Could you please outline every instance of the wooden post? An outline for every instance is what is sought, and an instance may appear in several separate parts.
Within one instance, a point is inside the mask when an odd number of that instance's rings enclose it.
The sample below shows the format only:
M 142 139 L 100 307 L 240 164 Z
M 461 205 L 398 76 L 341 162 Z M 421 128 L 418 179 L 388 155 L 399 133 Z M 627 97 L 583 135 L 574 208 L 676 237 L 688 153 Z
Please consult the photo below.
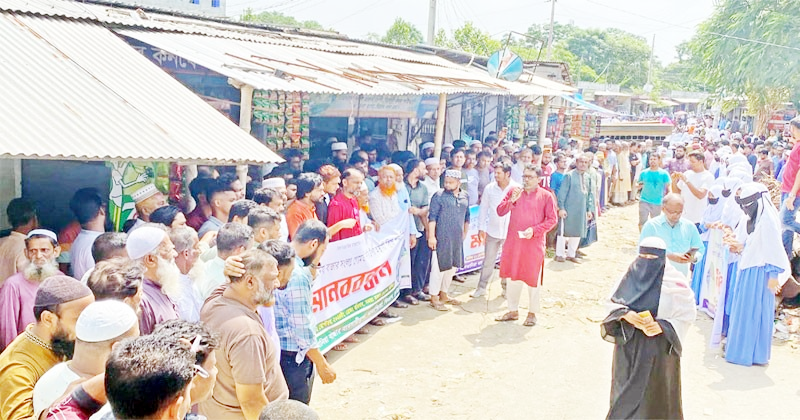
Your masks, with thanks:
M 253 106 L 252 107 L 254 87 L 246 84 L 241 84 L 240 89 L 240 118 L 239 125 L 247 134 L 251 133 L 252 124 Z M 248 165 L 237 165 L 236 170 L 237 176 L 244 187 L 247 185 L 247 181 Z
M 434 148 L 434 157 L 441 158 L 441 153 L 442 149 L 445 125 L 445 121 L 447 106 L 447 94 L 442 92 L 439 96 L 439 102 L 437 110 L 437 116 L 435 129 Z

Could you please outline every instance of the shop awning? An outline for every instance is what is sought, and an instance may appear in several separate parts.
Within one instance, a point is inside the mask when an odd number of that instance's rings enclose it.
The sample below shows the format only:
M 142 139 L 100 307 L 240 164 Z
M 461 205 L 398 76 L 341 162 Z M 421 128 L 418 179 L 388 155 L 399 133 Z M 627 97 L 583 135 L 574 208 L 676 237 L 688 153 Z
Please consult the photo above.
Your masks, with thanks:
M 649 99 L 637 99 L 638 102 L 641 102 L 648 105 L 657 105 L 657 102 Z
M 625 97 L 630 97 L 633 95 L 624 93 L 611 91 L 597 91 L 593 92 L 593 95 L 598 96 L 606 96 Z
M 677 106 L 681 104 L 665 99 L 660 99 L 659 104 L 660 106 L 664 107 L 668 107 Z
M 68 18 L 33 16 L 8 11 L 0 13 L 0 101 L 0 157 L 31 159 L 169 161 L 190 163 L 227 164 L 260 163 L 282 161 L 278 156 L 136 51 L 116 35 L 98 24 Z
M 613 116 L 617 116 L 622 114 L 609 110 L 570 95 L 562 94 L 561 97 L 566 100 L 574 104 L 578 105 L 587 109 L 591 111 L 596 112 L 602 115 Z
M 706 99 L 702 98 L 671 98 L 673 102 L 674 101 L 683 104 L 697 104 L 702 102 Z
M 487 74 L 480 74 L 441 59 L 442 66 L 399 60 L 383 56 L 347 54 L 307 49 L 300 47 L 262 43 L 239 39 L 212 37 L 203 35 L 147 30 L 118 29 L 118 33 L 197 64 L 258 89 L 314 93 L 391 95 L 457 93 L 483 93 L 510 94 L 505 85 Z

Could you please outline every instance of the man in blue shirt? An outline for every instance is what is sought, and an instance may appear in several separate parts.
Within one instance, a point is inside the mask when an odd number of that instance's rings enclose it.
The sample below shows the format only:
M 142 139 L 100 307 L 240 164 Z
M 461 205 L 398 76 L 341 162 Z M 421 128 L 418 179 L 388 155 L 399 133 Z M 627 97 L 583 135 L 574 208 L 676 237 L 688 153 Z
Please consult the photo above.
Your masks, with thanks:
M 660 167 L 660 157 L 656 154 L 651 154 L 648 159 L 649 167 L 640 173 L 638 181 L 638 186 L 641 190 L 641 196 L 639 206 L 639 227 L 640 231 L 648 219 L 657 217 L 661 212 L 662 200 L 664 196 L 668 191 L 667 187 L 670 183 L 671 179 L 668 172 Z
M 277 330 L 281 347 L 281 357 L 280 364 L 289 389 L 289 398 L 308 404 L 311 396 L 314 369 L 315 365 L 318 373 L 324 384 L 332 383 L 336 378 L 336 373 L 319 350 L 316 337 L 316 324 L 314 320 L 312 308 L 312 282 L 316 274 L 316 267 L 327 246 L 329 239 L 326 226 L 318 220 L 308 220 L 301 224 L 291 240 L 296 254 L 296 265 L 284 290 L 276 290 L 275 317 Z
M 683 198 L 678 194 L 672 193 L 664 196 L 662 203 L 663 214 L 651 219 L 645 223 L 641 230 L 640 241 L 646 237 L 656 236 L 662 239 L 667 245 L 667 258 L 673 266 L 685 275 L 689 275 L 689 264 L 698 261 L 705 250 L 695 225 L 689 221 L 681 218 L 683 211 L 684 203 Z

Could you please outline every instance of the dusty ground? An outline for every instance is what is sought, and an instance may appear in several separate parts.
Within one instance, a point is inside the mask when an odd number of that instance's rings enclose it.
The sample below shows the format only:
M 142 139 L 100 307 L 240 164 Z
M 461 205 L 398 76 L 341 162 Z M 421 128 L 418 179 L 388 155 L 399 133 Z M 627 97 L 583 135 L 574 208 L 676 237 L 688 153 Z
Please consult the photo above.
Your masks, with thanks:
M 312 406 L 325 419 L 596 419 L 605 417 L 608 407 L 612 345 L 600 339 L 598 323 L 605 315 L 600 302 L 632 260 L 637 239 L 636 206 L 610 210 L 600 221 L 600 241 L 586 250 L 588 256 L 581 265 L 547 261 L 539 325 L 529 329 L 518 323 L 498 323 L 493 319 L 507 308 L 497 279 L 491 284 L 489 298 L 470 299 L 468 295 L 477 281 L 477 276 L 471 275 L 465 284 L 454 287 L 453 295 L 465 302 L 463 308 L 444 314 L 422 305 L 405 309 L 394 309 L 403 317 L 399 322 L 383 327 L 371 327 L 372 333 L 344 352 L 332 352 L 328 355 L 339 377 L 332 385 L 315 384 Z M 707 418 L 712 419 L 798 418 L 790 411 L 800 395 L 800 359 L 795 349 L 775 341 L 770 366 L 746 368 L 729 364 L 707 345 L 712 320 L 699 314 L 687 337 L 682 360 L 684 412 L 687 419 Z M 525 294 L 521 305 L 528 304 Z

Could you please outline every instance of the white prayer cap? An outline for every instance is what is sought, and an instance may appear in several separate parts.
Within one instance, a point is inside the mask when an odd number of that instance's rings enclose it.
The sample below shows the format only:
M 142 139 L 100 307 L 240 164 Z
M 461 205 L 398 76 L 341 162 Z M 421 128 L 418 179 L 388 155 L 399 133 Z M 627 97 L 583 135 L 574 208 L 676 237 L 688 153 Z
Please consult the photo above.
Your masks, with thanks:
M 421 149 L 424 150 L 430 149 L 434 149 L 435 146 L 433 142 L 426 142 L 422 144 Z
M 477 145 L 481 145 L 482 147 L 482 142 L 479 140 L 473 140 L 470 142 L 470 146 Z
M 153 196 L 159 192 L 154 184 L 147 184 L 131 194 L 131 197 L 135 202 L 137 204 L 142 202 Z
M 341 142 L 336 142 L 331 145 L 331 150 L 334 151 L 338 151 L 347 150 L 347 143 Z
M 544 138 L 542 142 L 542 145 L 545 146 L 552 146 L 553 143 L 552 139 L 548 138 Z M 571 140 L 573 140 L 572 138 Z
M 460 179 L 462 178 L 461 172 L 458 170 L 446 170 L 445 173 L 445 177 Z
M 426 166 L 430 166 L 433 165 L 438 164 L 442 161 L 440 159 L 435 157 L 431 157 L 424 160 Z
M 126 245 L 126 250 L 131 260 L 137 260 L 151 253 L 158 248 L 163 241 L 167 234 L 164 230 L 149 226 L 144 226 L 130 232 L 127 238 Z
M 445 143 L 442 147 L 443 149 L 447 149 L 448 148 L 452 150 L 454 148 L 453 144 L 447 143 Z
M 79 340 L 90 343 L 100 342 L 110 340 L 121 336 L 130 330 L 138 321 L 138 317 L 134 311 L 129 305 L 117 300 L 103 300 L 101 301 L 93 302 L 84 309 L 79 316 L 76 325 L 76 335 Z
M 643 238 L 639 244 L 640 247 L 646 247 L 666 250 L 667 246 L 665 242 L 661 238 L 654 236 Z
M 280 177 L 273 178 L 267 178 L 262 181 L 262 188 L 270 188 L 277 189 L 286 188 L 286 184 L 284 178 Z
M 27 238 L 31 238 L 33 236 L 38 235 L 45 236 L 51 239 L 57 243 L 58 242 L 57 235 L 53 232 L 49 230 L 45 229 L 34 229 L 28 233 Z

